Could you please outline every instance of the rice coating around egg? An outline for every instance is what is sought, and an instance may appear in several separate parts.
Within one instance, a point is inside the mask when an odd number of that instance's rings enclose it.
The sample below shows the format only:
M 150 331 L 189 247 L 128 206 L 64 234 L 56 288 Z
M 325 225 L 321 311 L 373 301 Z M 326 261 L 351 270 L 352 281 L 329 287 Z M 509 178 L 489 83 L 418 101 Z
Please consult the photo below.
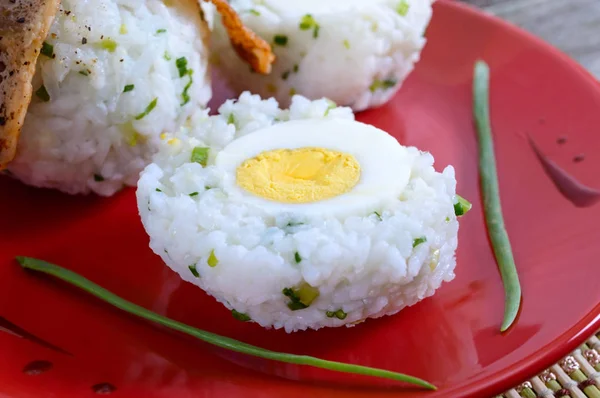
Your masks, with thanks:
M 243 93 L 237 101 L 229 100 L 219 108 L 219 115 L 209 116 L 207 111 L 196 114 L 190 128 L 173 135 L 160 149 L 153 162 L 142 172 L 137 191 L 138 205 L 143 224 L 150 237 L 150 248 L 185 280 L 203 289 L 232 311 L 238 319 L 254 321 L 264 327 L 292 331 L 354 325 L 364 320 L 393 314 L 433 294 L 441 284 L 454 278 L 458 225 L 454 210 L 456 180 L 451 165 L 439 173 L 433 167 L 433 156 L 412 147 L 402 147 L 411 161 L 410 173 L 402 192 L 380 208 L 365 208 L 355 214 L 321 212 L 317 214 L 263 208 L 259 202 L 232 200 L 223 184 L 226 179 L 225 171 L 217 166 L 215 160 L 235 140 L 289 121 L 300 121 L 324 119 L 352 121 L 354 117 L 350 109 L 341 107 L 332 108 L 328 100 L 311 101 L 295 95 L 289 110 L 280 109 L 275 99 L 261 100 L 260 96 Z M 210 148 L 200 155 L 196 148 Z

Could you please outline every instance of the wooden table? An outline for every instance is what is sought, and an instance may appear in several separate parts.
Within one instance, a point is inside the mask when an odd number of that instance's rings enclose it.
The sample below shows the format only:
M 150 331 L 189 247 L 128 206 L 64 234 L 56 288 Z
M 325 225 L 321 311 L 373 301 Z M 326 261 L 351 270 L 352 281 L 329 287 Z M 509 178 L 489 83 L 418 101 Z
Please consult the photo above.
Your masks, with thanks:
M 593 74 L 600 79 L 600 0 L 462 0 L 515 24 L 544 39 L 576 60 Z

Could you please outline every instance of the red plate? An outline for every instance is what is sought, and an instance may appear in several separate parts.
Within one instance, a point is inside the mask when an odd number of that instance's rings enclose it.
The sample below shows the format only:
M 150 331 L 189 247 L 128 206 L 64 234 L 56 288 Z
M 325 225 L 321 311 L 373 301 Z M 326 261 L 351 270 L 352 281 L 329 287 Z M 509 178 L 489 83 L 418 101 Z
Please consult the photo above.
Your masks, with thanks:
M 125 397 L 302 397 L 313 396 L 366 397 L 483 397 L 502 392 L 555 362 L 600 327 L 600 290 L 597 285 L 597 264 L 600 257 L 600 204 L 592 191 L 580 208 L 558 190 L 529 144 L 529 136 L 543 154 L 582 184 L 600 189 L 600 113 L 600 88 L 591 76 L 555 50 L 515 28 L 451 1 L 437 2 L 428 35 L 430 39 L 423 58 L 399 95 L 388 106 L 361 114 L 359 118 L 392 132 L 400 141 L 433 152 L 439 169 L 450 163 L 456 167 L 459 193 L 474 202 L 474 208 L 461 222 L 457 277 L 431 298 L 392 317 L 372 320 L 356 327 L 287 334 L 236 321 L 227 310 L 193 286 L 181 282 L 148 248 L 148 239 L 137 216 L 133 189 L 111 198 L 75 197 L 25 187 L 6 178 L 0 179 L 0 226 L 0 326 L 22 336 L 0 332 L 0 397 L 85 397 L 95 395 L 94 389 Z M 15 255 L 36 256 L 75 270 L 127 299 L 189 324 L 269 348 L 395 370 L 419 376 L 439 386 L 438 392 L 408 391 L 378 380 L 357 378 L 235 355 L 139 321 L 59 282 L 25 272 L 12 260 Z M 471 83 L 473 63 L 479 58 L 486 59 L 492 70 L 491 102 L 503 206 L 523 287 L 523 307 L 515 327 L 503 336 L 499 332 L 503 306 L 503 289 L 486 235 L 478 191 L 476 138 L 471 116 Z

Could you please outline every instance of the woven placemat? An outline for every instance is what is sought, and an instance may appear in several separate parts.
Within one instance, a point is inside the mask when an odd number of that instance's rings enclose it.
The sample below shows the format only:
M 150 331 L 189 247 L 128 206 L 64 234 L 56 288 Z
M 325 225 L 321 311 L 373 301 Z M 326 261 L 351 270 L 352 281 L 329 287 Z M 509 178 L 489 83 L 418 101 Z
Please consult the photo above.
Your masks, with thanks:
M 533 398 L 537 397 L 550 398 L 600 398 L 600 355 L 598 351 L 600 347 L 600 331 L 576 350 L 548 369 L 517 387 L 495 398 Z

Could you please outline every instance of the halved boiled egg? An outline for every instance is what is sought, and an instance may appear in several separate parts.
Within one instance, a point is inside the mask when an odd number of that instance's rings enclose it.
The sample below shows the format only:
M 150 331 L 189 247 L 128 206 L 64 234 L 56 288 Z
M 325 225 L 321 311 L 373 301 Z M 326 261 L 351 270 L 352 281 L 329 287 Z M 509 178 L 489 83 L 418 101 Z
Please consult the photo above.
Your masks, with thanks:
M 216 166 L 224 172 L 223 188 L 230 200 L 255 206 L 272 215 L 288 212 L 306 215 L 331 215 L 340 217 L 351 215 L 366 215 L 384 207 L 391 201 L 397 200 L 408 183 L 415 155 L 410 153 L 386 132 L 372 126 L 351 120 L 337 119 L 317 119 L 282 122 L 244 136 L 233 141 L 218 154 L 215 161 Z

